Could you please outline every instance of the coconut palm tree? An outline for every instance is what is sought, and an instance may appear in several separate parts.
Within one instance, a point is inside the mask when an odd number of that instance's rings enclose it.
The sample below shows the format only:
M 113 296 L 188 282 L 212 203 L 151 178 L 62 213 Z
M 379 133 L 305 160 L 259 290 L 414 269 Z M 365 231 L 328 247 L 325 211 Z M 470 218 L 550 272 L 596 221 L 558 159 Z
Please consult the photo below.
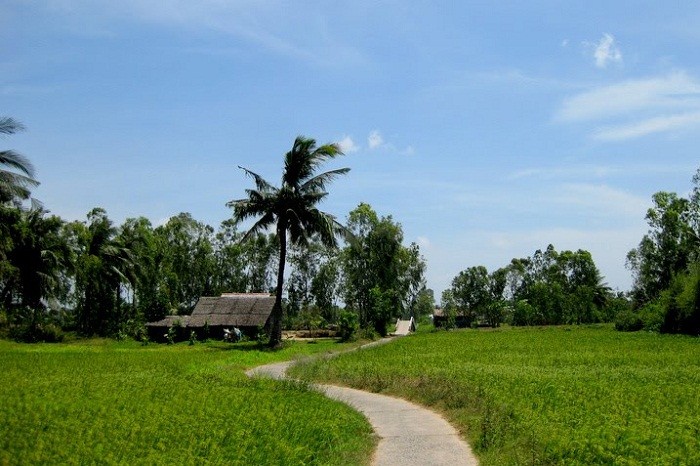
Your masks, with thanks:
M 338 144 L 327 144 L 317 148 L 315 140 L 300 136 L 295 139 L 292 149 L 286 153 L 281 187 L 276 187 L 257 174 L 243 167 L 239 167 L 254 180 L 256 188 L 246 190 L 247 198 L 228 202 L 227 206 L 233 208 L 233 219 L 238 222 L 252 218 L 259 218 L 244 236 L 243 240 L 274 225 L 279 243 L 279 260 L 275 301 L 271 317 L 270 334 L 270 346 L 278 346 L 281 341 L 282 319 L 282 295 L 288 240 L 299 246 L 306 246 L 310 238 L 316 236 L 327 246 L 335 248 L 337 236 L 345 233 L 345 228 L 330 214 L 320 211 L 316 206 L 327 196 L 326 185 L 336 177 L 347 173 L 350 168 L 342 168 L 315 174 L 321 164 L 342 154 Z
M 11 150 L 0 151 L 0 203 L 28 199 L 30 195 L 30 188 L 38 186 L 39 183 L 34 179 L 35 175 L 35 171 L 33 166 L 27 158 Z M 10 117 L 0 117 L 0 135 L 8 135 L 13 134 L 24 129 L 22 124 Z

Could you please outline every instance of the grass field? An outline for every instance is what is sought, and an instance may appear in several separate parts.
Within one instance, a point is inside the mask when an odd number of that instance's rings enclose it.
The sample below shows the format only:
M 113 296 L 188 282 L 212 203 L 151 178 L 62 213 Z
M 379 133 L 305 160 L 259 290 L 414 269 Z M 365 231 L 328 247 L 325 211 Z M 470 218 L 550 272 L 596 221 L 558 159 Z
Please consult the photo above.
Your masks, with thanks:
M 340 383 L 363 389 L 397 395 L 442 411 L 466 436 L 484 465 L 519 464 L 661 464 L 700 465 L 700 338 L 617 332 L 608 327 L 569 328 L 478 330 L 426 333 L 406 337 L 387 345 L 296 368 L 293 373 L 312 379 Z
M 45 344 L 29 345 L 0 341 L 0 464 L 340 464 L 365 464 L 376 443 L 366 419 L 344 405 L 331 401 L 299 384 L 246 378 L 242 369 L 299 355 L 338 349 L 343 346 L 330 342 L 316 344 L 296 343 L 278 352 L 263 351 L 247 344 L 149 345 L 95 340 L 70 344 Z

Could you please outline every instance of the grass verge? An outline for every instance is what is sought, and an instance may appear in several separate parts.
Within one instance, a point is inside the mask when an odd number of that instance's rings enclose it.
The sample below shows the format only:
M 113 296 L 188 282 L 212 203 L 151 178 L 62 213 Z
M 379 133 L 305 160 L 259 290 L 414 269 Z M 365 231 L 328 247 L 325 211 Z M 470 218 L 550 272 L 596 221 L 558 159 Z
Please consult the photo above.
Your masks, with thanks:
M 29 345 L 0 341 L 0 388 L 2 395 L 0 406 L 0 464 L 366 464 L 375 445 L 371 428 L 363 417 L 343 404 L 331 401 L 302 384 L 247 378 L 242 370 L 258 365 L 343 348 L 334 342 L 286 344 L 282 351 L 265 351 L 252 344 L 149 345 L 92 340 L 70 344 L 43 344 Z
M 556 328 L 440 332 L 410 336 L 387 345 L 299 366 L 292 371 L 296 377 L 349 385 L 357 388 L 401 396 L 443 412 L 455 426 L 464 433 L 484 465 L 521 464 L 700 464 L 700 339 L 682 336 L 616 332 L 609 327 L 562 327 Z

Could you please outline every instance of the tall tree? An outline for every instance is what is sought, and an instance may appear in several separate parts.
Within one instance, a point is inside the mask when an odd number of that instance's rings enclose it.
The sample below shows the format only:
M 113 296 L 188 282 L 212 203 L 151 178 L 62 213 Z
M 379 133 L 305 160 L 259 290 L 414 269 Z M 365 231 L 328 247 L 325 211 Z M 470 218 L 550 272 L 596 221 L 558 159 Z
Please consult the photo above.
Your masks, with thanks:
M 662 291 L 670 287 L 674 274 L 686 271 L 697 250 L 697 241 L 692 226 L 687 220 L 692 212 L 693 203 L 675 193 L 665 192 L 658 192 L 653 195 L 654 206 L 648 210 L 646 218 L 650 228 L 636 249 L 631 250 L 627 256 L 627 265 L 632 270 L 634 277 L 632 294 L 635 305 L 640 306 L 659 297 Z
M 342 254 L 342 263 L 344 282 L 344 297 L 346 305 L 358 312 L 361 327 L 372 326 L 381 335 L 386 334 L 386 326 L 390 320 L 410 311 L 420 291 L 425 285 L 424 277 L 425 263 L 420 255 L 418 245 L 412 244 L 408 247 L 403 246 L 403 232 L 400 224 L 393 221 L 391 216 L 379 218 L 374 210 L 368 204 L 362 203 L 349 214 L 348 226 L 354 236 Z
M 123 284 L 134 281 L 132 252 L 116 238 L 117 231 L 103 209 L 95 208 L 87 215 L 88 223 L 75 222 L 70 225 L 74 230 L 79 248 L 76 267 L 77 325 L 80 332 L 85 335 L 99 334 L 103 336 L 115 334 L 124 320 L 121 293 Z
M 176 309 L 179 314 L 188 314 L 194 307 L 199 297 L 210 295 L 214 292 L 214 275 L 215 261 L 213 243 L 214 232 L 213 228 L 194 219 L 190 213 L 181 213 L 176 216 L 170 218 L 166 224 L 155 229 L 156 234 L 166 245 L 165 257 L 163 259 L 163 266 L 168 297 L 171 309 Z
M 13 201 L 17 202 L 28 199 L 30 195 L 30 189 L 39 185 L 35 178 L 35 171 L 33 166 L 27 158 L 17 152 L 10 150 L 0 151 L 0 202 L 4 203 Z M 24 130 L 24 126 L 20 123 L 12 118 L 8 117 L 0 117 L 0 135 L 9 135 Z
M 236 221 L 241 221 L 251 218 L 259 218 L 245 235 L 245 239 L 274 225 L 279 247 L 279 259 L 274 307 L 271 315 L 270 338 L 270 346 L 277 346 L 281 343 L 282 321 L 283 316 L 282 299 L 287 248 L 287 241 L 305 247 L 311 237 L 318 236 L 323 244 L 333 247 L 337 246 L 336 237 L 345 230 L 332 215 L 321 211 L 316 207 L 328 194 L 326 190 L 326 185 L 336 177 L 347 173 L 349 168 L 336 169 L 318 174 L 316 172 L 323 163 L 343 153 L 337 144 L 327 144 L 317 148 L 315 140 L 300 136 L 295 139 L 291 150 L 285 154 L 284 168 L 281 187 L 275 186 L 257 174 L 245 168 L 240 167 L 246 174 L 254 179 L 255 189 L 246 189 L 247 197 L 227 203 L 234 211 L 233 216 Z

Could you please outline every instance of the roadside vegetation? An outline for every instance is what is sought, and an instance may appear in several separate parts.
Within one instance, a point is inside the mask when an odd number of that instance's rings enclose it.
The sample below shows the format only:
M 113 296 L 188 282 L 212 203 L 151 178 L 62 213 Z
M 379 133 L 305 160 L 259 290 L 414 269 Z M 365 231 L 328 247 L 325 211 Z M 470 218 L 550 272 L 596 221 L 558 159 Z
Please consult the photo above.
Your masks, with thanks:
M 288 343 L 280 351 L 265 351 L 255 343 L 227 344 L 215 343 L 142 346 L 133 342 L 89 340 L 74 343 L 26 345 L 0 340 L 0 392 L 0 464 L 57 464 L 211 464 L 366 464 L 376 443 L 370 426 L 362 416 L 343 404 L 329 400 L 302 384 L 247 378 L 242 370 L 261 364 L 342 348 L 336 342 Z
M 468 440 L 484 465 L 523 464 L 700 464 L 700 342 L 697 338 L 649 333 L 620 333 L 607 326 L 575 326 L 570 327 L 514 328 L 423 333 L 399 339 L 391 344 L 297 366 L 292 373 L 310 380 L 329 382 L 402 397 L 443 412 Z

